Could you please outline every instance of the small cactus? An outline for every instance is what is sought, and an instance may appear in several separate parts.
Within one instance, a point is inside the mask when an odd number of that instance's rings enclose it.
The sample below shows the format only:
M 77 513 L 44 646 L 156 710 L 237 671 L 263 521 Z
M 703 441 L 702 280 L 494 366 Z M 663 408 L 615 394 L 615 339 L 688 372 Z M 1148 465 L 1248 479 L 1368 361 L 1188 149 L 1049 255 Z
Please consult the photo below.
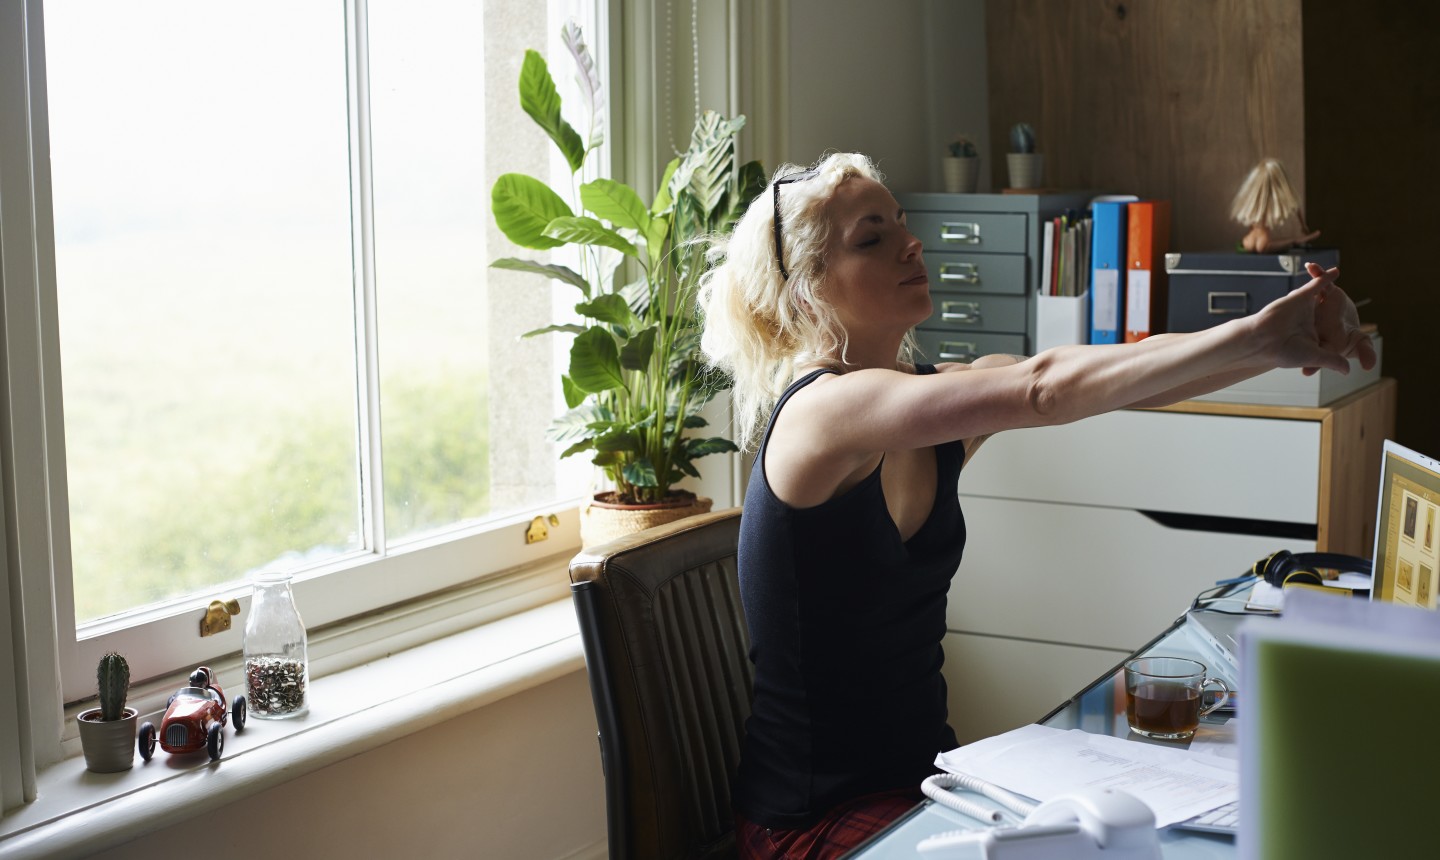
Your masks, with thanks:
M 97 680 L 102 720 L 108 721 L 120 720 L 123 716 L 128 690 L 130 674 L 127 661 L 121 655 L 111 652 L 101 657 L 97 671 Z
M 1033 153 L 1035 149 L 1035 133 L 1032 127 L 1026 123 L 1018 123 L 1010 130 L 1010 153 Z
M 966 135 L 957 135 L 948 145 L 948 150 L 951 156 L 956 157 L 974 157 L 977 153 L 976 148 L 972 140 Z

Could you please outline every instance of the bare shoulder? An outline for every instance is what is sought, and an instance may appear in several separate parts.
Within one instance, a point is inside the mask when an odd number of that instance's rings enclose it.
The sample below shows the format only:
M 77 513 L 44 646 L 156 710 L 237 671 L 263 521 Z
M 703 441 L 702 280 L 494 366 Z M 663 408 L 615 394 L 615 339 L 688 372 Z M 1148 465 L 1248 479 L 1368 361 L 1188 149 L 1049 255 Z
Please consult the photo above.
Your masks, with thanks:
M 824 374 L 791 395 L 773 419 L 763 454 L 763 467 L 767 483 L 778 498 L 794 507 L 809 507 L 824 501 L 857 472 L 879 461 L 880 452 L 863 450 L 837 443 L 833 429 L 838 416 L 842 415 L 857 386 L 846 379 L 855 375 Z

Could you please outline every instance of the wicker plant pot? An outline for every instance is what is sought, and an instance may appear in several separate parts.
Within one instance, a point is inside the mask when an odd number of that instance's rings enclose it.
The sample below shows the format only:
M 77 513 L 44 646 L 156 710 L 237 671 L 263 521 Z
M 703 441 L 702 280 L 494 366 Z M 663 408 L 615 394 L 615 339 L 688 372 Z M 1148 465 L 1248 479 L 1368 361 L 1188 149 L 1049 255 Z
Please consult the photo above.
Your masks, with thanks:
M 673 491 L 665 502 L 645 505 L 626 505 L 614 503 L 614 492 L 598 493 L 580 513 L 580 528 L 583 546 L 590 547 L 652 527 L 710 511 L 714 501 L 686 491 Z

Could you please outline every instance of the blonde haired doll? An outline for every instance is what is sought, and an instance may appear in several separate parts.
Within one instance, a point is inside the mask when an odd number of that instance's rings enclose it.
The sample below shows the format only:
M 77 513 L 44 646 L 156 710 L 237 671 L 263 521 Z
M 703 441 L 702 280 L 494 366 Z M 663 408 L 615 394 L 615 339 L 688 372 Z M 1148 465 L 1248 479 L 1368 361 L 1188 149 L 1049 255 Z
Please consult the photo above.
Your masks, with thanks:
M 1252 169 L 1242 184 L 1233 201 L 1231 215 L 1234 220 L 1251 228 L 1240 244 L 1245 251 L 1256 253 L 1278 253 L 1294 245 L 1306 244 L 1319 236 L 1319 231 L 1310 231 L 1306 224 L 1296 195 L 1280 161 L 1267 157 Z M 1277 237 L 1272 234 L 1288 222 L 1293 215 L 1297 220 L 1302 235 L 1286 238 Z

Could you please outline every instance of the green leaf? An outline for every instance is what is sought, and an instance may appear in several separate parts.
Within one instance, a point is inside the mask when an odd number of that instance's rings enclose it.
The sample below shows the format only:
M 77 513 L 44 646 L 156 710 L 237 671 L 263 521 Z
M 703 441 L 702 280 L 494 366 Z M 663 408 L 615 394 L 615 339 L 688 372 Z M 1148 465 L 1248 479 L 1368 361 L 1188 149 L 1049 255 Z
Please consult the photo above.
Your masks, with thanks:
M 527 338 L 543 334 L 557 332 L 577 334 L 581 333 L 585 331 L 585 327 L 573 324 L 555 324 L 538 329 L 526 332 L 520 336 L 523 338 Z
M 708 420 L 697 414 L 688 414 L 682 423 L 682 427 L 686 429 L 693 429 L 701 427 L 708 426 Z
M 737 446 L 730 441 L 721 437 L 713 437 L 705 439 L 690 438 L 685 440 L 686 453 L 693 459 L 711 454 L 738 451 Z
M 642 371 L 647 369 L 654 351 L 655 342 L 657 334 L 657 326 L 652 325 L 633 336 L 620 351 L 620 363 L 625 370 Z
M 658 215 L 670 209 L 673 205 L 673 197 L 670 190 L 673 178 L 681 163 L 681 159 L 677 157 L 673 159 L 668 163 L 659 183 L 659 189 L 653 202 L 651 208 L 652 215 Z
M 589 439 L 585 439 L 567 448 L 559 455 L 559 459 L 564 459 L 593 448 L 593 440 Z
M 646 317 L 651 301 L 651 291 L 648 279 L 642 278 L 622 286 L 618 292 L 626 301 L 633 313 L 638 317 Z
M 622 458 L 620 452 L 597 452 L 592 460 L 592 464 L 597 467 L 608 467 L 620 463 Z
M 602 178 L 583 184 L 580 189 L 581 201 L 586 210 L 613 223 L 619 227 L 633 229 L 644 235 L 649 232 L 651 220 L 650 214 L 636 192 L 628 186 L 613 180 Z
M 650 260 L 650 266 L 652 271 L 657 269 L 665 250 L 665 241 L 671 229 L 672 215 L 667 215 L 653 217 L 644 235 Z
M 623 472 L 626 480 L 637 487 L 657 487 L 658 483 L 654 466 L 648 458 L 642 457 L 624 467 Z
M 576 337 L 571 349 L 570 377 L 577 388 L 588 393 L 598 393 L 622 387 L 624 381 L 619 360 L 618 349 L 612 335 L 601 327 L 592 327 Z
M 729 121 L 716 112 L 706 110 L 697 121 L 692 134 L 691 146 L 672 184 L 672 194 L 678 198 L 682 190 L 693 196 L 699 209 L 702 220 L 709 220 L 723 201 L 730 187 L 730 181 L 734 166 L 734 136 L 746 122 L 743 115 Z M 674 185 L 684 178 L 683 189 Z
M 535 261 L 513 258 L 501 258 L 489 264 L 493 268 L 533 273 L 576 286 L 588 299 L 591 294 L 591 286 L 582 276 L 564 265 L 539 263 Z
M 492 209 L 497 225 L 508 238 L 517 245 L 539 250 L 554 248 L 563 245 L 565 241 L 545 236 L 545 229 L 556 218 L 574 215 L 572 210 L 554 191 L 538 180 L 522 174 L 508 173 L 500 176 L 492 188 Z
M 595 423 L 604 421 L 595 403 L 581 403 L 553 420 L 547 428 L 545 437 L 552 442 L 569 442 L 577 439 L 594 437 L 596 433 L 592 428 Z
M 568 20 L 562 29 L 562 39 L 574 58 L 577 66 L 577 82 L 591 119 L 591 132 L 587 148 L 592 149 L 601 145 L 604 140 L 603 111 L 603 100 L 599 75 L 588 49 L 583 40 L 580 28 Z
M 622 430 L 604 434 L 595 439 L 595 447 L 597 451 L 606 452 L 639 452 L 641 443 L 639 437 L 632 432 Z
M 638 257 L 638 252 L 635 246 L 614 231 L 603 226 L 598 220 L 583 216 L 566 215 L 552 220 L 544 230 L 544 235 L 561 243 L 573 243 L 585 245 L 609 247 L 633 257 Z
M 562 384 L 562 392 L 564 400 L 568 408 L 573 409 L 581 405 L 588 394 L 577 387 L 567 374 L 562 374 L 561 380 Z
M 695 478 L 700 478 L 701 476 L 697 469 L 689 459 L 682 458 L 673 461 L 673 465 L 685 474 Z
M 522 109 L 539 125 L 554 142 L 566 159 L 573 173 L 579 170 L 584 160 L 586 150 L 580 136 L 561 116 L 561 101 L 543 56 L 533 50 L 526 50 L 519 80 L 519 92 Z
M 739 169 L 734 183 L 736 191 L 735 199 L 731 203 L 730 213 L 721 228 L 728 227 L 741 217 L 751 204 L 755 197 L 768 187 L 768 181 L 763 167 L 759 161 L 749 161 Z
M 621 326 L 632 327 L 635 323 L 635 318 L 624 298 L 618 294 L 608 293 L 600 296 L 589 302 L 582 303 L 575 306 L 575 311 L 586 317 Z

